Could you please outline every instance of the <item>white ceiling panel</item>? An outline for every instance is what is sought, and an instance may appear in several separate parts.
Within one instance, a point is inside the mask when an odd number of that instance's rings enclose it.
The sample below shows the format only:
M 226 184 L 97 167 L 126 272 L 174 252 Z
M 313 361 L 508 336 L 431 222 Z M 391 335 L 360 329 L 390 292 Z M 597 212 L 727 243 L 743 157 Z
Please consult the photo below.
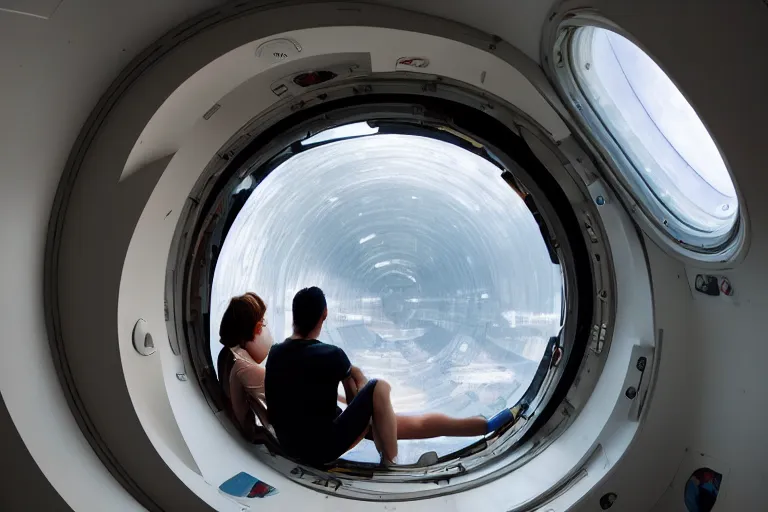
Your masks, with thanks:
M 9 14 L 14 14 L 31 16 L 44 19 L 50 18 L 54 13 L 63 0 L 0 0 L 0 11 Z
M 388 5 L 421 12 L 452 20 L 500 37 L 522 51 L 535 61 L 539 62 L 539 52 L 541 31 L 547 15 L 555 0 L 508 0 L 502 1 L 490 0 L 378 0 L 372 3 Z

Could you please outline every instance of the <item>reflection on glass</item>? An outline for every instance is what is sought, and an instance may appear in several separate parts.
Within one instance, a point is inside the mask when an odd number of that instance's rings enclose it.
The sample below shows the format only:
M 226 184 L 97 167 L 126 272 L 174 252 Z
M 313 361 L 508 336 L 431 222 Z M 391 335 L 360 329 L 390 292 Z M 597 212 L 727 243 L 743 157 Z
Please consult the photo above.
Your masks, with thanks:
M 221 251 L 214 277 L 211 312 L 211 348 L 214 361 L 218 353 L 218 325 L 229 297 L 252 289 L 268 303 L 268 322 L 277 341 L 291 335 L 291 303 L 294 293 L 305 286 L 319 285 L 328 296 L 329 316 L 321 339 L 344 348 L 350 359 L 370 377 L 384 378 L 392 384 L 394 406 L 398 413 L 441 412 L 456 416 L 491 415 L 516 402 L 530 383 L 549 337 L 559 332 L 562 282 L 560 267 L 552 264 L 537 225 L 521 199 L 500 177 L 500 170 L 488 161 L 454 145 L 424 137 L 401 135 L 375 135 L 329 143 L 298 154 L 277 168 L 258 185 L 233 224 Z M 414 461 L 426 450 L 446 454 L 471 442 L 467 438 L 400 442 L 401 462 Z M 373 444 L 366 441 L 344 458 L 378 461 Z
M 360 122 L 346 125 L 342 125 L 334 128 L 323 131 L 302 141 L 301 145 L 309 145 L 332 140 L 376 134 L 378 131 L 378 127 L 371 127 L 365 122 Z
M 574 73 L 589 103 L 633 164 L 647 191 L 665 206 L 680 222 L 699 235 L 727 233 L 736 223 L 738 206 L 735 190 L 724 162 L 713 140 L 694 110 L 670 79 L 648 55 L 627 39 L 611 31 L 589 27 L 577 31 L 573 45 Z

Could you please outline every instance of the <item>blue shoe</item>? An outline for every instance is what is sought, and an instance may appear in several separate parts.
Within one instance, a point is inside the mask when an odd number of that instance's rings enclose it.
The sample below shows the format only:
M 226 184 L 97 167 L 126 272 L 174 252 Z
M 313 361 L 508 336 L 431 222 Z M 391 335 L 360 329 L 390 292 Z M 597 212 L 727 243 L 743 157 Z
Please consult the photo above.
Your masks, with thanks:
M 486 434 L 491 433 L 517 420 L 522 412 L 527 409 L 527 406 L 521 405 L 517 405 L 512 408 L 505 409 L 500 412 L 487 421 L 487 429 Z

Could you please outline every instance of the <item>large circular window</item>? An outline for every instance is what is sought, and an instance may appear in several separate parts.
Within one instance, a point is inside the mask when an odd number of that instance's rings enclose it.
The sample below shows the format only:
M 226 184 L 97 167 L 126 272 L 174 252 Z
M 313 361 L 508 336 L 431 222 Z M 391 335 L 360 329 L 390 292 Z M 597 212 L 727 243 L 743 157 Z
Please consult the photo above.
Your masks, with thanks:
M 214 368 L 226 358 L 216 334 L 229 297 L 248 291 L 259 293 L 267 303 L 267 322 L 277 343 L 292 334 L 291 302 L 296 291 L 309 285 L 321 286 L 328 298 L 329 316 L 319 339 L 340 346 L 367 375 L 390 381 L 396 413 L 438 412 L 458 417 L 481 415 L 489 417 L 516 405 L 524 411 L 516 420 L 481 438 L 400 440 L 398 460 L 408 465 L 393 473 L 381 467 L 373 444 L 364 440 L 325 472 L 350 496 L 370 498 L 371 483 L 378 499 L 434 495 L 474 486 L 515 470 L 556 441 L 570 427 L 601 373 L 600 356 L 611 344 L 614 313 L 612 259 L 595 206 L 566 166 L 545 166 L 536 156 L 542 145 L 558 152 L 546 133 L 506 103 L 450 82 L 431 85 L 390 75 L 361 82 L 342 83 L 289 100 L 245 125 L 216 154 L 195 186 L 185 222 L 178 227 L 173 273 L 178 287 L 172 298 L 191 363 L 212 409 L 228 429 L 227 401 Z M 245 434 L 257 459 L 303 485 L 313 485 L 303 477 L 307 468 L 283 452 L 269 425 L 257 421 Z M 599 290 L 600 306 L 595 308 L 595 290 Z M 432 483 L 449 479 L 449 487 Z
M 560 76 L 574 102 L 577 112 L 600 147 L 607 152 L 620 173 L 620 177 L 641 207 L 662 232 L 666 232 L 677 244 L 699 253 L 723 253 L 734 240 L 739 222 L 739 206 L 735 188 L 725 164 L 712 138 L 693 108 L 666 74 L 644 51 L 624 37 L 610 30 L 589 26 L 570 28 L 558 47 Z
M 492 415 L 515 404 L 529 388 L 551 337 L 560 333 L 563 287 L 561 266 L 553 263 L 535 218 L 518 193 L 501 178 L 502 169 L 485 158 L 453 144 L 427 137 L 401 134 L 379 134 L 365 123 L 331 129 L 301 143 L 308 148 L 280 164 L 257 184 L 249 176 L 234 194 L 250 194 L 228 231 L 216 264 L 211 297 L 211 357 L 215 361 L 219 351 L 218 324 L 229 297 L 250 290 L 262 295 L 268 306 L 267 320 L 277 342 L 292 334 L 291 301 L 296 291 L 305 286 L 319 285 L 328 296 L 329 316 L 320 339 L 344 348 L 351 360 L 371 377 L 387 379 L 392 384 L 394 409 L 399 413 L 440 412 L 455 416 Z M 434 450 L 441 456 L 471 444 L 475 439 L 443 439 L 400 442 L 400 460 L 414 463 L 422 453 Z M 365 441 L 343 458 L 355 461 L 379 461 L 373 442 Z

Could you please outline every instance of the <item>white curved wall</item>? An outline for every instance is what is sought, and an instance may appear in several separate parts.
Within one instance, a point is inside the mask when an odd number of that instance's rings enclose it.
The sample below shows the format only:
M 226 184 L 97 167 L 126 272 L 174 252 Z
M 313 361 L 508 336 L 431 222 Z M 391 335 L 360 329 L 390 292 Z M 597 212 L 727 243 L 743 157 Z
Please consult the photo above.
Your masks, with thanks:
M 768 206 L 765 200 L 768 184 L 764 177 L 765 121 L 768 117 L 768 104 L 764 92 L 768 87 L 767 33 L 768 9 L 760 2 L 699 2 L 693 10 L 683 3 L 614 1 L 599 1 L 590 3 L 640 41 L 684 92 L 717 142 L 744 197 L 751 223 L 751 245 L 744 261 L 735 269 L 721 273 L 730 278 L 736 293 L 733 300 L 692 295 L 685 279 L 697 270 L 672 267 L 665 272 L 654 265 L 654 282 L 675 282 L 674 293 L 654 295 L 658 322 L 663 328 L 663 319 L 685 314 L 680 302 L 692 296 L 688 309 L 689 329 L 673 334 L 665 331 L 662 364 L 668 364 L 670 351 L 676 353 L 680 381 L 670 380 L 667 385 L 687 385 L 685 400 L 672 406 L 686 422 L 680 425 L 686 452 L 676 453 L 683 473 L 690 462 L 721 467 L 724 481 L 716 510 L 757 510 L 764 507 L 766 445 L 761 440 L 761 432 L 768 419 L 768 399 L 762 391 L 766 381 L 760 358 L 754 357 L 762 351 L 763 318 L 768 304 L 768 273 L 764 270 L 768 255 Z M 644 483 L 626 491 L 631 495 L 650 491 L 647 476 L 655 471 L 656 451 L 651 448 L 653 441 L 644 435 L 635 449 L 652 456 L 634 469 L 628 464 L 615 476 L 617 481 Z M 655 511 L 682 510 L 680 481 L 676 480 L 669 490 L 660 487 L 655 490 L 660 495 Z M 664 400 L 664 385 L 660 382 L 654 401 Z M 645 429 L 650 431 L 653 409 Z M 650 249 L 652 265 L 655 250 Z
M 4 70 L 0 82 L 0 106 L 4 115 L 0 141 L 0 283 L 0 323 L 3 327 L 0 367 L 0 389 L 12 423 L 2 428 L 17 429 L 33 460 L 65 501 L 45 497 L 45 482 L 35 481 L 36 474 L 18 475 L 25 464 L 21 461 L 8 467 L 1 486 L 3 495 L 13 494 L 16 498 L 0 498 L 0 503 L 23 503 L 25 508 L 53 506 L 52 510 L 61 510 L 65 503 L 77 510 L 136 510 L 136 501 L 109 475 L 84 438 L 71 415 L 51 360 L 43 310 L 43 257 L 51 206 L 64 164 L 86 118 L 108 85 L 134 56 L 171 27 L 217 2 L 202 0 L 186 0 L 182 2 L 105 2 L 89 5 L 64 1 L 49 20 L 0 11 L 0 66 Z M 13 438 L 4 437 L 3 442 L 14 443 Z M 9 449 L 9 454 L 24 452 Z
M 683 267 L 673 263 L 657 249 L 648 247 L 654 282 L 670 284 L 665 293 L 654 295 L 657 325 L 665 329 L 661 373 L 645 429 L 632 451 L 632 464 L 625 464 L 601 490 L 619 492 L 623 510 L 632 510 L 633 497 L 658 498 L 657 510 L 680 510 L 678 488 L 666 492 L 675 470 L 656 471 L 687 460 L 682 445 L 691 453 L 703 451 L 727 467 L 719 508 L 726 510 L 755 510 L 762 502 L 760 493 L 766 477 L 761 465 L 766 455 L 760 434 L 766 419 L 760 337 L 768 278 L 762 268 L 768 252 L 768 233 L 758 227 L 768 216 L 763 199 L 768 186 L 760 174 L 768 107 L 762 93 L 768 89 L 768 69 L 757 49 L 768 47 L 765 33 L 768 11 L 760 2 L 698 3 L 695 11 L 660 1 L 641 2 L 596 2 L 603 12 L 640 40 L 683 89 L 718 142 L 742 190 L 753 224 L 751 250 L 740 267 L 728 272 L 737 294 L 732 302 L 701 297 L 691 301 Z M 162 6 L 110 5 L 87 11 L 65 1 L 51 20 L 26 19 L 0 12 L 0 34 L 3 69 L 27 69 L 2 76 L 2 106 L 7 118 L 0 143 L 3 281 L 1 318 L 5 327 L 0 388 L 12 419 L 41 470 L 72 507 L 85 510 L 99 501 L 109 509 L 132 508 L 133 501 L 104 471 L 75 426 L 52 371 L 42 312 L 42 254 L 48 213 L 60 171 L 89 109 L 126 61 L 122 60 L 122 47 L 126 47 L 126 58 L 192 10 L 190 2 Z M 662 390 L 682 388 L 689 392 L 685 400 L 672 399 Z M 83 468 L 78 473 L 61 471 L 75 461 Z M 692 330 L 671 327 L 687 317 Z M 594 495 L 584 509 L 594 509 Z M 52 424 L 57 428 L 41 430 L 38 426 Z M 524 51 L 535 49 L 528 38 Z

